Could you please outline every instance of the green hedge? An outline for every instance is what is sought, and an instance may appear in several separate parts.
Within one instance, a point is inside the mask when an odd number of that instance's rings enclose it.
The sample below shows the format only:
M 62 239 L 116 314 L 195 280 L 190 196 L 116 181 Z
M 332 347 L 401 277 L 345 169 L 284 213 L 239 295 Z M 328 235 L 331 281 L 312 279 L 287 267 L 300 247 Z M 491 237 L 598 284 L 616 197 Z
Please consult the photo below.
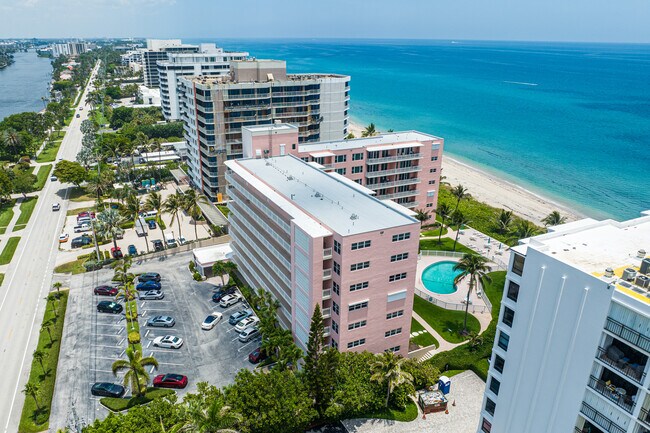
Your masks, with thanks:
M 100 403 L 113 412 L 120 412 L 136 406 L 148 403 L 154 400 L 174 393 L 174 391 L 169 389 L 152 388 L 148 388 L 144 396 L 140 397 L 122 398 L 115 398 L 105 397 L 100 400 Z

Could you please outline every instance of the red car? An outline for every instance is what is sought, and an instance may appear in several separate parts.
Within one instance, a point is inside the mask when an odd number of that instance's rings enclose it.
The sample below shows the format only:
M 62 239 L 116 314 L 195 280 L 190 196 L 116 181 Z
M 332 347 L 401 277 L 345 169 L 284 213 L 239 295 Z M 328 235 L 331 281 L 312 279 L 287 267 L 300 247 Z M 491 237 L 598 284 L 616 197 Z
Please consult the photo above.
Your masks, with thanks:
M 266 354 L 262 351 L 261 347 L 257 347 L 254 351 L 250 353 L 248 358 L 249 360 L 252 364 L 256 364 L 266 359 L 267 358 Z
M 90 217 L 91 219 L 95 219 L 95 212 L 91 212 L 85 211 L 78 214 L 77 217 L 78 218 Z
M 106 296 L 116 296 L 118 293 L 118 288 L 110 286 L 102 285 L 103 286 L 99 286 L 94 289 L 94 293 L 95 295 Z
M 188 385 L 188 380 L 187 376 L 176 374 L 160 374 L 155 377 L 153 381 L 153 387 L 170 388 L 184 388 Z
M 111 253 L 112 257 L 116 259 L 120 259 L 123 258 L 123 254 L 120 247 L 115 248 L 114 246 L 112 249 L 111 247 Z

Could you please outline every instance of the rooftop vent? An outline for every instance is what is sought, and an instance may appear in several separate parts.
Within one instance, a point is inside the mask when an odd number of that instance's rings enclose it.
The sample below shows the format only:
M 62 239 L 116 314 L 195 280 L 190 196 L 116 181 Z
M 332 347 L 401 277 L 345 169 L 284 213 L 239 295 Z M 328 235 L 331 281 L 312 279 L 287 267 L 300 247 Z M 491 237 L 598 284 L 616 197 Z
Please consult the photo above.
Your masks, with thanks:
M 315 197 L 319 198 L 322 197 L 322 194 L 318 192 L 316 192 L 314 196 Z
M 646 258 L 641 261 L 640 269 L 640 273 L 648 275 L 649 273 L 650 275 L 650 258 Z
M 350 217 L 351 220 L 357 220 L 359 218 L 358 215 L 353 213 Z
M 646 251 L 643 249 L 639 249 L 637 253 L 637 258 L 644 259 L 646 255 Z
M 294 177 L 291 175 L 290 174 L 287 178 L 287 180 L 292 181 L 290 180 L 294 180 Z
M 650 287 L 650 278 L 644 275 L 638 275 L 635 280 L 635 284 L 640 287 L 645 288 L 646 288 Z
M 610 267 L 608 267 L 605 271 L 605 277 L 606 277 L 610 278 L 614 276 L 614 272 L 612 268 Z
M 635 269 L 631 268 L 627 268 L 623 271 L 622 275 L 622 279 L 628 281 L 634 280 L 634 277 L 635 279 L 637 273 Z

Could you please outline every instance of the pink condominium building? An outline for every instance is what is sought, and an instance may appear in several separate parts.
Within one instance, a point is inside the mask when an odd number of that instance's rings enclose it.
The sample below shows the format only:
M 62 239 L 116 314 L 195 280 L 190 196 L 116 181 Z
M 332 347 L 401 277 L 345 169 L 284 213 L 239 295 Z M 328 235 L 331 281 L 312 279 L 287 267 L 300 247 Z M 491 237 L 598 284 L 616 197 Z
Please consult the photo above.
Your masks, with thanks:
M 442 138 L 415 131 L 388 133 L 366 138 L 310 143 L 298 143 L 298 128 L 289 124 L 275 124 L 246 127 L 242 127 L 243 156 L 249 158 L 275 156 L 290 154 L 297 156 L 304 161 L 317 163 L 326 171 L 333 171 L 371 190 L 377 199 L 384 200 L 389 199 L 410 209 L 436 208 L 444 141 Z
M 298 345 L 306 349 L 311 317 L 316 304 L 323 309 L 328 343 L 342 351 L 352 350 L 377 352 L 392 351 L 406 356 L 408 349 L 419 236 L 419 223 L 413 216 L 413 212 L 388 200 L 379 200 L 369 194 L 370 190 L 334 172 L 325 172 L 318 164 L 306 162 L 292 155 L 226 161 L 228 193 L 231 199 L 229 221 L 234 259 L 249 285 L 270 291 L 280 303 L 279 321 L 292 331 Z

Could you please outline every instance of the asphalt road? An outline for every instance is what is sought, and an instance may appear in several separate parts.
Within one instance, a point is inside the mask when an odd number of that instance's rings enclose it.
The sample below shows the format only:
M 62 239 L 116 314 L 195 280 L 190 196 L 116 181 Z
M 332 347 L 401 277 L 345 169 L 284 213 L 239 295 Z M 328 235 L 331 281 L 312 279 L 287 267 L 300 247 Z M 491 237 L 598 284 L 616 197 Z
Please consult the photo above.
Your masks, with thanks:
M 67 195 L 68 188 L 58 182 L 48 180 L 39 196 L 37 205 L 27 227 L 22 232 L 22 237 L 13 259 L 5 275 L 5 283 L 0 291 L 0 365 L 3 371 L 3 391 L 0 395 L 0 432 L 17 432 L 23 404 L 25 397 L 21 391 L 28 379 L 32 358 L 32 353 L 36 348 L 39 331 L 45 307 L 44 299 L 51 287 L 55 257 L 58 250 L 58 236 L 61 230 L 68 207 Z M 87 118 L 89 109 L 85 104 L 87 87 L 79 103 L 85 110 L 76 112 L 81 114 L 80 118 L 74 117 L 63 140 L 58 156 L 65 159 L 74 160 L 81 146 L 82 136 L 80 129 L 81 122 Z M 61 204 L 61 212 L 53 213 L 51 207 L 56 201 Z

